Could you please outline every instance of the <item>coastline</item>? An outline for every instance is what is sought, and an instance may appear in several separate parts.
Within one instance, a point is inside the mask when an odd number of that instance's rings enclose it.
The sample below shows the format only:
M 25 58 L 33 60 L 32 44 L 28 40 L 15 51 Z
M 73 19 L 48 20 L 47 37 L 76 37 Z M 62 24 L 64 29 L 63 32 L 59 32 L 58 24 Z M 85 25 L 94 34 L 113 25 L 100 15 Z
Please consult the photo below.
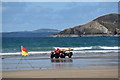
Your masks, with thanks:
M 92 35 L 94 34 L 82 35 L 76 35 L 73 34 L 69 35 L 52 35 L 48 37 L 119 37 L 120 35 L 116 35 L 106 34 L 98 34 Z

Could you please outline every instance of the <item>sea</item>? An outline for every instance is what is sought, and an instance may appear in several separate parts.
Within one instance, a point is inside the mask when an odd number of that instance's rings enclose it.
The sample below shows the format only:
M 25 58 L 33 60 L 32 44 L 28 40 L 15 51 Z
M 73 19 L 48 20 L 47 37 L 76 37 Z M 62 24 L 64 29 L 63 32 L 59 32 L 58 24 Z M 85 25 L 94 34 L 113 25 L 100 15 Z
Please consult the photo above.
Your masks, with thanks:
M 108 59 L 100 59 L 102 58 L 94 59 L 86 59 L 88 58 L 82 59 L 69 59 L 55 60 L 51 60 L 50 57 L 50 53 L 56 49 L 57 48 L 63 49 L 67 49 L 71 48 L 74 49 L 70 52 L 73 52 L 73 57 L 102 57 L 109 56 L 111 57 L 118 56 L 118 53 L 120 49 L 119 42 L 119 37 L 3 37 L 2 40 L 2 53 L 0 53 L 1 56 L 2 54 L 2 68 L 3 66 L 2 70 L 5 71 L 24 70 L 34 70 L 43 69 L 65 69 L 84 68 L 92 68 L 101 67 L 99 68 L 105 67 L 109 68 L 113 67 L 117 68 L 118 64 L 118 59 L 114 58 Z M 21 46 L 24 46 L 28 51 L 29 56 L 24 59 L 22 59 L 21 54 Z M 38 59 L 41 58 L 43 59 Z

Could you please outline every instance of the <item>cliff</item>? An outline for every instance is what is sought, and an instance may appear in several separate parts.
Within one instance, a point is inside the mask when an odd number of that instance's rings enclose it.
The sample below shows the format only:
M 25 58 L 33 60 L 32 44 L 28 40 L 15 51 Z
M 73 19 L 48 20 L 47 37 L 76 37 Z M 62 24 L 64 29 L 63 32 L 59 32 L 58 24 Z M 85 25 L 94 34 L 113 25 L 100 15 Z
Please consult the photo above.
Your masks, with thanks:
M 90 35 L 96 36 L 94 35 L 99 36 L 97 35 L 101 36 L 100 35 L 104 36 L 108 36 L 115 35 L 120 33 L 120 23 L 118 23 L 119 21 L 118 16 L 119 18 L 120 14 L 108 14 L 110 15 L 106 15 L 99 17 L 96 19 L 84 25 L 81 25 L 66 29 L 60 32 L 56 35 L 52 35 L 52 37 L 79 37 L 87 35 L 85 36 Z

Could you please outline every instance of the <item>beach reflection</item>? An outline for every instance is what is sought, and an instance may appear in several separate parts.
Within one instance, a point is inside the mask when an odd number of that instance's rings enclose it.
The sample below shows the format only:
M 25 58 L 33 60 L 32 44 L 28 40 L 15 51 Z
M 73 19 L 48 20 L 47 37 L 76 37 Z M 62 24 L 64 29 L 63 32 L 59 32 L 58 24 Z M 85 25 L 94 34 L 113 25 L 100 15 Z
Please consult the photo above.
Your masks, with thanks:
M 54 63 L 72 63 L 74 61 L 71 59 L 51 59 L 51 62 Z
M 51 59 L 52 67 L 54 69 L 68 69 L 72 67 L 73 67 L 73 60 L 71 59 Z

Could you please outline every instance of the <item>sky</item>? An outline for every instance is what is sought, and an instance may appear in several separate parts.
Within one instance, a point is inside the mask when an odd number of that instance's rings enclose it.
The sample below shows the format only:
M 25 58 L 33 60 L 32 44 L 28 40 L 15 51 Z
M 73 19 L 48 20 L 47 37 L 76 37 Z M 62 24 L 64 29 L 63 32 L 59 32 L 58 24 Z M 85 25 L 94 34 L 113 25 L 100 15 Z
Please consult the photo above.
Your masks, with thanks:
M 64 29 L 80 25 L 83 25 L 101 16 L 109 14 L 118 13 L 118 2 L 2 2 L 2 9 L 0 6 L 0 13 L 2 10 L 2 32 L 6 32 L 21 31 L 29 31 L 46 28 L 53 29 L 64 30 Z

